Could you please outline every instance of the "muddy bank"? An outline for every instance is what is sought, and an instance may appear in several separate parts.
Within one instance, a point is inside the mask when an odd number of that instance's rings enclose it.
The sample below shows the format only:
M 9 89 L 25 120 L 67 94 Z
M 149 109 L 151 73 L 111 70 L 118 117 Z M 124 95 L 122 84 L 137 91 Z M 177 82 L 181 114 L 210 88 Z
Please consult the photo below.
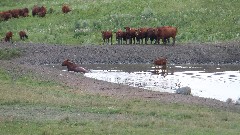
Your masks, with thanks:
M 240 45 L 238 41 L 233 43 L 205 44 L 188 44 L 172 46 L 152 45 L 123 45 L 101 46 L 72 46 L 37 44 L 30 44 L 32 43 L 24 44 L 20 43 L 12 44 L 1 44 L 1 48 L 11 47 L 20 49 L 23 55 L 19 58 L 13 59 L 9 61 L 1 61 L 2 63 L 1 67 L 9 70 L 19 67 L 17 72 L 34 72 L 41 76 L 43 79 L 56 81 L 62 84 L 73 88 L 73 92 L 85 92 L 93 94 L 99 94 L 107 96 L 113 96 L 119 98 L 138 98 L 146 100 L 156 100 L 165 103 L 179 103 L 201 105 L 219 109 L 239 111 L 240 113 L 240 106 L 223 102 L 218 100 L 196 97 L 188 95 L 173 94 L 150 91 L 138 88 L 134 88 L 129 86 L 114 84 L 85 77 L 79 73 L 66 72 L 49 67 L 45 64 L 60 64 L 64 59 L 69 58 L 79 64 L 116 64 L 151 63 L 156 58 L 160 56 L 166 56 L 170 64 L 184 64 L 188 63 L 195 64 L 230 64 L 228 63 L 239 64 L 240 57 L 238 54 L 240 51 Z
M 168 45 L 111 45 L 107 46 L 95 45 L 71 46 L 61 45 L 33 44 L 31 43 L 25 44 L 21 43 L 17 43 L 1 46 L 9 46 L 21 49 L 24 56 L 20 58 L 16 59 L 16 61 L 22 64 L 27 63 L 34 65 L 53 64 L 57 64 L 61 63 L 64 59 L 68 58 L 79 64 L 137 64 L 153 63 L 153 60 L 158 57 L 163 56 L 168 59 L 168 63 L 173 64 L 240 64 L 240 42 L 232 42 L 230 43 L 203 44 L 178 44 L 174 46 Z

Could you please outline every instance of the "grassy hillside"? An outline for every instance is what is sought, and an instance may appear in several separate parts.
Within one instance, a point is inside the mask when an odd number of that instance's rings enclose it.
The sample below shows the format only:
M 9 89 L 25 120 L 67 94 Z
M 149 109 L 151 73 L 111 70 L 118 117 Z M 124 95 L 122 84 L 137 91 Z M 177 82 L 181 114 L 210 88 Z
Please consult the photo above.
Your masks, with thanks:
M 36 0 L 18 0 L 17 2 L 14 0 L 0 1 L 1 11 L 18 8 L 26 7 L 30 9 L 35 5 L 44 5 L 48 10 L 52 7 L 53 13 L 47 14 L 45 18 L 33 17 L 31 16 L 26 18 L 14 19 L 7 21 L 0 22 L 0 37 L 2 38 L 6 32 L 10 30 L 14 32 L 14 40 L 19 41 L 18 31 L 23 30 L 27 31 L 30 39 L 24 42 L 38 42 L 62 44 L 102 44 L 101 34 L 101 30 L 110 30 L 115 31 L 118 29 L 123 29 L 124 26 L 137 27 L 153 27 L 166 25 L 170 25 L 178 27 L 179 33 L 178 31 L 177 42 L 209 42 L 235 40 L 239 40 L 240 22 L 240 2 L 237 0 L 226 0 L 222 1 L 214 0 L 163 0 L 152 0 L 148 1 L 136 0 L 97 0 L 57 0 L 59 1 L 44 0 L 40 1 Z M 73 11 L 65 15 L 61 11 L 61 7 L 64 3 L 69 4 Z
M 240 114 L 226 111 L 218 110 L 200 106 L 192 105 L 193 106 L 174 103 L 164 104 L 156 101 L 152 101 L 133 99 L 128 99 L 124 100 L 97 95 L 90 95 L 84 92 L 76 92 L 75 89 L 61 85 L 57 83 L 40 79 L 38 76 L 29 73 L 24 75 L 20 74 L 19 70 L 16 66 L 14 69 L 10 69 L 7 71 L 0 69 L 0 127 L 0 134 L 5 135 L 9 134 L 12 135 L 16 134 L 20 135 L 29 134 L 50 135 L 55 134 L 96 134 L 100 135 L 113 134 L 117 134 L 130 135 L 135 134 L 139 135 L 164 134 L 177 134 L 181 135 L 192 134 L 196 135 L 209 134 L 224 134 L 228 135 L 233 134 L 238 134 L 240 131 Z

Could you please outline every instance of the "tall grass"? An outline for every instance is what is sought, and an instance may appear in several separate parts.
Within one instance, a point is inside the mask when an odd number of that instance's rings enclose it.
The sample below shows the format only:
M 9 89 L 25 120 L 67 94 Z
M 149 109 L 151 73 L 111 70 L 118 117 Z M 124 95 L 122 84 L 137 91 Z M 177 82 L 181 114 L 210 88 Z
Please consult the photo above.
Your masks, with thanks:
M 102 44 L 101 33 L 102 30 L 110 30 L 115 31 L 119 29 L 123 29 L 124 26 L 137 27 L 154 27 L 166 25 L 170 25 L 178 27 L 177 42 L 211 42 L 235 40 L 239 40 L 240 22 L 239 8 L 240 4 L 237 0 L 227 0 L 219 2 L 218 0 L 205 0 L 201 1 L 197 0 L 152 0 L 148 1 L 134 0 L 129 1 L 127 0 L 102 0 L 98 1 L 92 0 L 88 1 L 82 0 L 73 0 L 69 1 L 65 0 L 52 1 L 46 0 L 42 1 L 32 0 L 21 0 L 17 3 L 13 0 L 7 1 L 0 1 L 1 11 L 17 8 L 27 7 L 30 9 L 36 4 L 41 5 L 45 5 L 48 9 L 52 8 L 53 12 L 48 14 L 43 18 L 29 16 L 28 18 L 11 19 L 7 21 L 0 22 L 0 37 L 4 36 L 5 32 L 10 30 L 15 33 L 13 40 L 20 41 L 17 32 L 21 30 L 26 30 L 29 35 L 29 39 L 23 42 L 40 42 L 58 44 Z M 73 11 L 67 14 L 62 14 L 61 7 L 64 3 L 69 4 Z
M 187 105 L 176 103 L 169 103 L 165 104 L 157 101 L 134 99 L 127 99 L 123 100 L 105 96 L 97 95 L 93 95 L 83 92 L 79 92 L 73 88 L 64 86 L 55 82 L 45 80 L 32 73 L 22 75 L 15 80 L 15 84 L 12 86 L 12 75 L 14 71 L 8 71 L 0 69 L 0 126 L 0 134 L 42 134 L 46 135 L 55 134 L 112 134 L 150 134 L 222 134 L 237 134 L 240 132 L 239 128 L 240 122 L 240 114 L 232 112 L 214 109 L 201 106 L 191 105 Z

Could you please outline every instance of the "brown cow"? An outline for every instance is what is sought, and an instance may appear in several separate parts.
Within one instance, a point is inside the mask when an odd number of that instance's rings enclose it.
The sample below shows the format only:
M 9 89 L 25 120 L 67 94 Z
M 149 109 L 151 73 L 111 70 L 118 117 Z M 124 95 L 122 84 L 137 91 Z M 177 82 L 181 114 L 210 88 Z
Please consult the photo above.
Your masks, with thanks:
M 175 40 L 177 32 L 177 28 L 176 27 L 168 26 L 164 26 L 162 27 L 158 27 L 156 31 L 157 41 L 159 44 L 161 38 L 163 42 L 165 45 L 168 39 L 169 41 L 169 38 L 172 38 L 173 39 L 173 43 L 172 45 L 176 44 L 175 43 Z
M 32 9 L 32 16 L 38 15 L 39 11 L 40 11 L 40 7 L 36 5 L 34 5 L 34 7 Z
M 138 30 L 137 28 L 136 35 L 136 39 L 139 44 L 140 44 L 140 40 L 142 45 L 143 43 L 143 39 L 145 39 L 145 44 L 147 44 L 147 32 L 148 28 L 139 28 Z
M 159 73 L 159 69 L 163 70 L 162 71 L 161 73 L 163 76 L 166 72 L 167 68 L 167 58 L 163 57 L 160 57 L 154 60 L 154 63 L 156 66 L 155 70 L 156 69 L 155 73 Z
M 28 36 L 25 31 L 20 31 L 19 34 L 21 40 L 25 40 L 25 38 L 28 39 Z
M 7 12 L 11 13 L 12 17 L 14 18 L 18 18 L 19 16 L 20 9 L 12 9 L 14 10 L 10 10 Z
M 135 44 L 136 32 L 137 29 L 128 27 L 124 27 L 124 28 L 126 31 L 126 40 L 129 40 L 129 44 L 132 44 L 132 40 L 133 40 L 134 44 L 133 42 L 134 45 Z
M 13 33 L 10 31 L 8 33 L 7 31 L 5 38 L 4 37 L 5 42 L 10 42 L 10 40 L 12 40 Z
M 72 62 L 68 59 L 67 58 L 64 62 L 63 60 L 62 66 L 67 66 L 68 70 L 69 71 L 80 72 L 84 73 L 88 73 L 89 71 L 82 67 Z
M 122 40 L 123 42 L 123 39 L 126 43 L 126 32 L 125 32 L 120 29 L 116 32 L 115 31 L 116 35 L 116 41 L 118 41 L 118 44 L 123 44 Z
M 40 17 L 44 17 L 46 15 L 47 11 L 45 7 L 44 6 L 40 7 L 40 9 L 38 15 Z
M 19 16 L 26 17 L 27 17 L 29 12 L 28 8 L 22 8 L 24 9 L 20 9 L 19 14 Z
M 154 40 L 156 41 L 157 39 L 156 32 L 156 28 L 149 28 L 147 31 L 147 40 L 150 39 L 151 45 Z M 156 42 L 155 41 L 155 43 L 156 43 Z
M 102 31 L 101 34 L 102 32 L 102 37 L 104 42 L 103 45 L 107 39 L 107 43 L 109 44 L 109 37 L 111 40 L 111 46 L 112 44 L 112 36 L 113 36 L 111 31 Z
M 1 19 L 2 20 L 7 21 L 7 20 L 12 18 L 12 14 L 7 11 L 8 12 L 2 12 L 0 13 Z
M 40 7 L 35 5 L 32 10 L 32 14 L 33 16 L 38 15 L 40 17 L 44 17 L 46 15 L 47 11 L 45 7 L 44 6 Z
M 67 13 L 71 11 L 71 10 L 68 5 L 65 5 L 65 3 L 62 7 L 62 11 L 63 13 Z

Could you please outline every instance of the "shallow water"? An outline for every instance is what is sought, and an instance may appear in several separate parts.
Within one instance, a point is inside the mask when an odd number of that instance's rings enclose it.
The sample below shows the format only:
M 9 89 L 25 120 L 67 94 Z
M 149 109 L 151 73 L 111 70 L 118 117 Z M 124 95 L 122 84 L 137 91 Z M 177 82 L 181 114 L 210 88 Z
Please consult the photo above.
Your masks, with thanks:
M 121 64 L 123 65 L 81 65 L 84 67 L 91 70 L 91 72 L 84 74 L 87 77 L 93 78 L 110 82 L 133 86 L 155 91 L 167 92 L 174 93 L 178 87 L 182 87 L 189 86 L 192 91 L 192 95 L 197 96 L 217 99 L 222 101 L 226 101 L 229 98 L 236 100 L 240 97 L 240 65 L 169 65 L 167 68 L 167 72 L 163 73 L 159 69 L 160 73 L 159 75 L 154 71 L 158 70 L 150 64 L 131 64 L 127 65 Z

